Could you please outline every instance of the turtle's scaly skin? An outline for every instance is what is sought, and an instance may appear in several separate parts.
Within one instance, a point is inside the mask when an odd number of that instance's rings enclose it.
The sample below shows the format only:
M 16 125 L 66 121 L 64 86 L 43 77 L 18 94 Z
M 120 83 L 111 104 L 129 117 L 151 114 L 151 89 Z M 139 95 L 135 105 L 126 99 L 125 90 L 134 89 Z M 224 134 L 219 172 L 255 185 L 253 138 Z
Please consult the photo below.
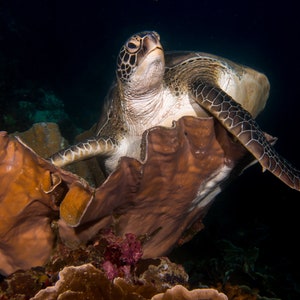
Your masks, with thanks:
M 199 52 L 176 52 L 164 53 L 159 36 L 156 32 L 142 32 L 132 36 L 124 45 L 120 51 L 117 64 L 117 79 L 107 97 L 108 102 L 105 111 L 98 124 L 94 137 L 57 153 L 50 157 L 51 162 L 58 166 L 63 166 L 76 161 L 99 155 L 105 158 L 106 171 L 110 172 L 114 170 L 120 157 L 125 155 L 139 159 L 141 138 L 144 131 L 154 126 L 172 126 L 172 122 L 186 115 L 202 117 L 213 116 L 257 159 L 264 169 L 268 170 L 293 189 L 300 190 L 300 173 L 275 151 L 254 119 L 259 112 L 263 109 L 269 93 L 269 82 L 265 75 L 246 67 L 216 56 Z
M 235 136 L 248 151 L 256 158 L 263 168 L 268 170 L 293 189 L 300 190 L 300 172 L 292 166 L 289 162 L 279 155 L 270 143 L 266 139 L 265 135 L 249 113 L 242 108 L 242 107 L 223 91 L 215 87 L 202 83 L 194 84 L 193 92 L 199 104 L 206 109 L 221 122 L 226 129 Z

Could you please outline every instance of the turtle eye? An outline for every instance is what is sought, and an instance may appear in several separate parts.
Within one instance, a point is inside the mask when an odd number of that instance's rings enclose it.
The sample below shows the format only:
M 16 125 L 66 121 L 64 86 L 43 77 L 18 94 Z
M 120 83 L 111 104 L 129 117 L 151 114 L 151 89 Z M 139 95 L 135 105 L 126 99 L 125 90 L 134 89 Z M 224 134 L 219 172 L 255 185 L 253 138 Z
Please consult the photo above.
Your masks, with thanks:
M 130 42 L 127 44 L 127 47 L 130 49 L 136 49 L 136 45 L 134 43 Z
M 140 42 L 135 40 L 131 40 L 126 43 L 126 47 L 129 53 L 134 53 L 138 51 L 140 47 Z

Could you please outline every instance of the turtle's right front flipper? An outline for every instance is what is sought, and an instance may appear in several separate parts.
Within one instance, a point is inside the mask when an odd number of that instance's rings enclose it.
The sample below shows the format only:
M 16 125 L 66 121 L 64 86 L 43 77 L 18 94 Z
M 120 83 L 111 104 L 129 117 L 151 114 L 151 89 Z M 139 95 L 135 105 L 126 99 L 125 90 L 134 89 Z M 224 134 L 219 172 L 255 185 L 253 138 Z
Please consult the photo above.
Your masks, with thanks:
M 47 159 L 51 162 L 51 163 L 58 167 L 63 167 L 74 162 L 80 161 L 86 159 L 99 155 L 106 156 L 113 154 L 117 146 L 116 142 L 113 138 L 109 137 L 96 137 L 94 138 L 90 138 L 86 140 L 75 145 L 73 145 L 65 149 L 59 151 L 55 153 Z
M 300 191 L 300 171 L 292 166 L 289 162 L 279 155 L 269 142 L 266 139 L 265 135 L 248 111 L 244 110 L 242 106 L 234 100 L 222 90 L 216 87 L 200 81 L 201 82 L 195 82 L 192 88 L 193 97 L 198 104 L 218 119 L 225 128 L 236 137 L 243 146 L 256 158 L 263 168 L 268 170 L 276 176 L 283 182 L 290 187 L 299 191 Z

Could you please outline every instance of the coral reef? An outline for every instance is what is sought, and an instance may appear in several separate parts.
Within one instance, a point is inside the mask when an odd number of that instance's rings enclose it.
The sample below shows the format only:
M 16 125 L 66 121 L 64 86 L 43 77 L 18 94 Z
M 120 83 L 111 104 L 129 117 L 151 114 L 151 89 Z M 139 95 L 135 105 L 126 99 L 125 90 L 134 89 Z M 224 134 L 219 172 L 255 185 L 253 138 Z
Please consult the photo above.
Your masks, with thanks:
M 220 293 L 216 290 L 212 289 L 197 289 L 190 291 L 189 291 L 185 288 L 183 286 L 177 285 L 172 288 L 168 290 L 164 293 L 158 294 L 151 298 L 151 300 L 173 300 L 180 299 L 191 300 L 195 299 L 202 300 L 228 300 L 227 296 L 222 293 Z
M 35 123 L 31 128 L 26 131 L 20 132 L 16 132 L 12 135 L 19 137 L 23 142 L 31 147 L 36 153 L 42 157 L 47 157 L 60 149 L 68 146 L 68 143 L 66 139 L 62 137 L 60 131 L 59 126 L 55 123 L 47 123 L 44 122 L 40 123 Z
M 24 98 L 24 94 L 28 96 L 23 100 L 19 101 L 18 105 L 20 113 L 27 116 L 30 122 L 35 123 L 43 122 L 47 120 L 49 122 L 60 123 L 63 119 L 68 119 L 68 115 L 64 111 L 64 103 L 54 95 L 53 91 L 49 90 L 47 91 L 44 89 L 40 88 L 33 91 L 36 93 L 30 95 L 28 90 L 16 90 L 15 94 L 18 99 Z
M 119 168 L 100 186 L 95 189 L 91 187 L 82 179 L 69 172 L 56 168 L 36 154 L 19 140 L 11 139 L 4 133 L 1 134 L 1 167 L 0 172 L 1 184 L 6 187 L 2 191 L 0 201 L 3 218 L 0 241 L 3 245 L 0 250 L 3 256 L 2 273 L 7 274 L 19 268 L 25 268 L 42 264 L 47 257 L 52 246 L 53 235 L 50 224 L 54 214 L 57 219 L 59 209 L 59 233 L 64 242 L 72 247 L 85 243 L 107 226 L 113 226 L 117 235 L 122 236 L 129 232 L 144 237 L 143 250 L 143 257 L 154 257 L 166 254 L 178 243 L 188 239 L 186 230 L 193 228 L 202 229 L 201 222 L 212 201 L 197 198 L 207 181 L 225 164 L 232 167 L 248 154 L 238 143 L 233 143 L 225 131 L 215 123 L 213 119 L 201 119 L 186 117 L 178 121 L 177 126 L 170 129 L 159 127 L 146 133 L 144 142 L 146 159 L 143 163 L 127 157 L 121 159 Z M 32 245 L 28 242 L 35 250 L 26 252 L 18 242 L 31 235 L 39 238 L 32 240 Z M 12 259 L 13 258 L 13 266 L 4 265 Z M 38 240 L 44 241 L 45 245 L 39 247 Z M 194 128 L 202 128 L 195 132 Z
M 59 275 L 59 281 L 53 286 L 40 291 L 31 300 L 48 299 L 77 299 L 105 299 L 110 300 L 118 299 L 122 300 L 137 299 L 143 300 L 150 299 L 156 300 L 163 299 L 169 300 L 176 299 L 190 300 L 188 299 L 209 300 L 226 300 L 227 298 L 224 294 L 212 289 L 198 289 L 189 291 L 184 287 L 180 285 L 176 285 L 172 288 L 168 290 L 165 287 L 165 292 L 155 294 L 154 289 L 146 285 L 141 284 L 137 285 L 130 283 L 121 278 L 117 278 L 112 282 L 99 270 L 90 264 L 87 264 L 76 267 L 67 267 L 62 270 Z
M 36 269 L 31 269 L 24 271 L 18 271 L 12 274 L 0 283 L 0 300 L 11 300 L 15 299 L 22 300 L 26 300 L 32 297 L 42 289 L 50 285 L 50 281 L 48 277 L 45 273 L 44 268 L 34 268 Z
M 141 242 L 136 238 L 136 236 L 130 233 L 126 233 L 124 239 L 121 238 L 114 235 L 111 229 L 99 243 L 106 245 L 105 250 L 103 255 L 105 260 L 102 266 L 108 279 L 113 279 L 117 277 L 124 277 L 126 278 L 130 276 L 131 268 L 134 267 L 143 254 Z
M 35 155 L 33 155 L 31 150 L 25 147 L 16 140 L 11 140 L 4 132 L 0 132 L 0 176 L 1 180 L 0 203 L 0 216 L 1 220 L 0 229 L 0 272 L 3 274 L 8 274 L 20 269 L 27 269 L 33 266 L 43 265 L 51 253 L 55 238 L 51 228 L 51 220 L 58 217 L 58 208 L 53 201 L 53 197 L 50 191 L 52 183 L 50 171 L 46 169 L 42 159 Z
M 58 272 L 65 268 L 71 272 L 91 268 L 83 265 L 91 263 L 99 270 L 90 275 L 94 276 L 113 280 L 113 288 L 126 285 L 130 291 L 136 290 L 141 282 L 150 289 L 147 283 L 151 283 L 151 296 L 142 297 L 149 299 L 158 293 L 165 293 L 167 288 L 172 288 L 162 299 L 172 299 L 173 287 L 188 282 L 181 269 L 175 266 L 170 269 L 170 262 L 161 263 L 161 258 L 141 270 L 140 258 L 155 258 L 167 254 L 177 245 L 182 245 L 203 227 L 202 221 L 208 210 L 216 193 L 201 198 L 201 192 L 209 180 L 225 165 L 233 170 L 227 182 L 223 182 L 217 192 L 227 183 L 236 176 L 253 160 L 241 145 L 234 142 L 224 129 L 211 118 L 204 119 L 185 117 L 176 122 L 172 128 L 157 127 L 146 131 L 143 140 L 143 150 L 141 162 L 124 156 L 121 160 L 119 166 L 101 185 L 95 188 L 91 186 L 82 178 L 70 172 L 53 166 L 25 144 L 21 139 L 32 145 L 40 155 L 48 156 L 47 150 L 56 148 L 65 142 L 54 124 L 38 124 L 31 130 L 16 137 L 10 136 L 2 131 L 0 135 L 0 180 L 2 188 L 0 195 L 1 220 L 0 233 L 0 257 L 1 273 L 6 276 L 10 275 L 3 284 L 24 276 L 23 281 L 30 280 L 39 276 L 41 285 L 54 284 L 58 278 Z M 46 267 L 45 274 L 31 275 L 13 273 L 20 269 L 27 270 L 38 265 Z M 62 281 L 47 290 L 55 293 L 63 287 Z M 196 297 L 181 287 L 178 292 L 189 297 Z M 211 299 L 218 299 L 219 295 L 212 291 Z M 78 287 L 71 294 L 82 293 Z M 68 258 L 73 258 L 67 265 Z M 113 231 L 106 231 L 108 227 Z
M 76 189 L 77 182 L 81 182 L 78 177 L 68 172 L 62 170 L 58 171 L 46 161 L 37 155 L 29 148 L 18 140 L 10 137 L 4 132 L 0 132 L 0 180 L 2 188 L 0 194 L 0 215 L 1 219 L 0 230 L 0 259 L 1 273 L 7 275 L 19 269 L 26 269 L 36 266 L 43 265 L 49 257 L 55 242 L 56 235 L 53 231 L 52 222 L 59 218 L 59 205 L 68 190 L 73 191 L 70 185 L 74 184 Z M 85 187 L 81 183 L 81 190 L 85 197 Z
M 9 276 L 0 283 L 0 299 L 4 300 L 8 299 L 12 300 L 40 299 L 76 299 L 169 299 L 214 299 L 228 299 L 223 294 L 214 289 L 194 289 L 189 292 L 188 276 L 183 267 L 172 262 L 166 257 L 151 259 L 138 259 L 140 255 L 140 247 L 136 248 L 136 239 L 131 235 L 129 239 L 135 245 L 128 250 L 128 237 L 122 238 L 116 236 L 110 231 L 106 231 L 96 237 L 93 243 L 86 246 L 72 250 L 59 242 L 46 265 L 42 268 L 35 268 L 25 271 L 18 271 Z M 108 278 L 104 266 L 107 259 L 107 252 L 111 251 L 112 246 L 116 249 L 121 249 L 133 267 L 123 277 Z
M 65 111 L 63 102 L 58 98 L 56 96 L 52 90 L 36 87 L 35 84 L 29 84 L 24 87 L 10 86 L 12 83 L 7 80 L 1 81 L 1 70 L 0 72 L 0 107 L 2 115 L 0 119 L 0 126 L 1 130 L 5 130 L 11 133 L 12 132 L 29 129 L 32 126 L 37 123 L 55 123 L 60 127 L 63 132 L 64 137 L 70 140 L 82 130 L 76 127 L 74 123 L 71 121 L 69 116 Z
M 248 154 L 242 146 L 233 142 L 223 128 L 212 119 L 201 119 L 186 117 L 179 120 L 173 128 L 158 127 L 148 131 L 144 134 L 145 161 L 141 162 L 127 157 L 122 157 L 116 171 L 111 174 L 104 183 L 95 190 L 95 201 L 90 201 L 81 214 L 70 214 L 70 207 L 74 207 L 74 199 L 65 199 L 60 206 L 61 228 L 65 228 L 64 222 L 74 227 L 60 234 L 64 240 L 75 244 L 76 240 L 87 241 L 102 228 L 108 225 L 113 225 L 117 234 L 121 236 L 127 233 L 133 233 L 138 236 L 144 236 L 145 240 L 143 247 L 144 257 L 154 257 L 164 255 L 170 251 L 177 243 L 183 243 L 199 230 L 203 228 L 202 220 L 210 206 L 215 195 L 221 191 L 221 187 L 216 192 L 212 189 L 209 195 L 202 193 L 210 179 L 225 165 L 232 169 L 237 166 L 232 175 L 239 174 L 242 168 L 249 163 Z M 84 226 L 92 222 L 94 226 Z M 194 128 L 202 129 L 196 131 Z

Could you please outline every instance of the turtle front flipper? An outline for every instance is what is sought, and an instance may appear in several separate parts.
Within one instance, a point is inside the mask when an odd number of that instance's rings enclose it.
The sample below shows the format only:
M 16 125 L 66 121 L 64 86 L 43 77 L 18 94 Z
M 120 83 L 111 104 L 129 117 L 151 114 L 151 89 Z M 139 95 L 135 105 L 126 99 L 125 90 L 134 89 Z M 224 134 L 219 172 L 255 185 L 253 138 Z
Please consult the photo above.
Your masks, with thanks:
M 78 143 L 67 148 L 59 151 L 55 153 L 47 159 L 51 162 L 51 163 L 58 167 L 62 167 L 77 161 L 79 161 L 93 157 L 99 155 L 108 156 L 114 153 L 117 146 L 116 142 L 113 138 L 109 137 L 94 137 Z
M 293 167 L 289 162 L 279 155 L 270 143 L 266 139 L 265 135 L 251 115 L 240 104 L 235 101 L 227 94 L 219 88 L 203 82 L 194 82 L 191 88 L 192 96 L 198 104 L 212 115 L 218 119 L 225 128 L 238 139 L 241 144 L 257 159 L 264 169 L 268 170 L 276 176 L 283 182 L 290 187 L 299 191 L 300 191 L 300 171 Z

